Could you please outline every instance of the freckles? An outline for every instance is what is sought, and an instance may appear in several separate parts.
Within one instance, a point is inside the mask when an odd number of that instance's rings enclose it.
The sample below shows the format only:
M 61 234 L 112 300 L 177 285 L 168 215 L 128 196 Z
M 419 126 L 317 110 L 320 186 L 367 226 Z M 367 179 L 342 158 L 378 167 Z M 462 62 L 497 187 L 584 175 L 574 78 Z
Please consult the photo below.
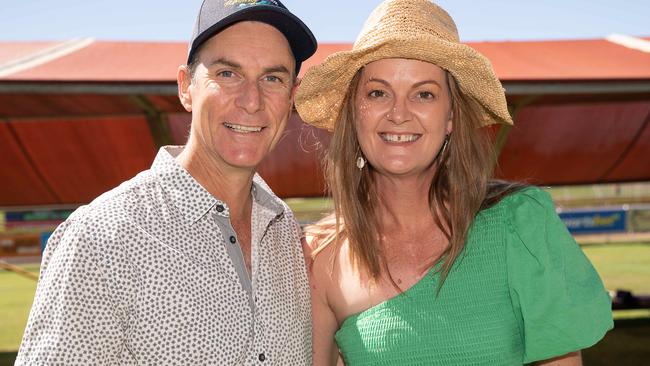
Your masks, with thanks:
M 368 103 L 362 102 L 356 107 L 355 113 L 356 115 L 356 119 L 363 124 L 363 121 L 367 121 L 369 113 L 369 108 L 367 104 Z

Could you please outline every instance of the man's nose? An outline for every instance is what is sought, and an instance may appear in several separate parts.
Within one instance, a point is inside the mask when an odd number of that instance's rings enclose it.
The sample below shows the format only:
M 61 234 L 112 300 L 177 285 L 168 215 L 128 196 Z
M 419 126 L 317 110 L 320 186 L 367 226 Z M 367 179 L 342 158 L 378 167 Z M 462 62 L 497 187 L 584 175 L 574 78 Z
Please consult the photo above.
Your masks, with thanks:
M 259 84 L 256 82 L 246 82 L 243 86 L 239 95 L 236 99 L 236 103 L 238 107 L 245 109 L 247 113 L 252 114 L 258 111 L 263 108 L 262 93 Z

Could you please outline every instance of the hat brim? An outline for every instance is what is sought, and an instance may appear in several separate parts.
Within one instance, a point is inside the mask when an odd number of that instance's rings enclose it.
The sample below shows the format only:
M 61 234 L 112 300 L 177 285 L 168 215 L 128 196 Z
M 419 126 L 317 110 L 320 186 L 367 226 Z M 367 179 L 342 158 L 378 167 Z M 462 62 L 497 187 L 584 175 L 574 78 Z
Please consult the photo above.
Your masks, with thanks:
M 300 64 L 314 54 L 317 48 L 317 42 L 314 36 L 307 26 L 297 17 L 286 9 L 277 6 L 265 5 L 258 5 L 247 7 L 225 17 L 204 31 L 197 37 L 193 40 L 188 57 L 188 64 L 202 44 L 210 38 L 233 24 L 243 21 L 256 21 L 268 24 L 279 30 L 286 37 L 297 63 L 297 70 Z
M 352 79 L 362 67 L 374 61 L 387 58 L 403 58 L 420 60 L 434 64 L 450 72 L 457 81 L 462 92 L 472 97 L 483 107 L 482 126 L 498 123 L 512 124 L 512 120 L 507 108 L 504 91 L 488 59 L 472 48 L 462 43 L 450 42 L 434 37 L 426 36 L 416 40 L 389 40 L 374 46 L 335 53 L 326 58 L 324 62 L 309 69 L 303 77 L 296 95 L 296 108 L 303 121 L 314 126 L 332 131 L 340 114 L 343 101 L 346 96 Z

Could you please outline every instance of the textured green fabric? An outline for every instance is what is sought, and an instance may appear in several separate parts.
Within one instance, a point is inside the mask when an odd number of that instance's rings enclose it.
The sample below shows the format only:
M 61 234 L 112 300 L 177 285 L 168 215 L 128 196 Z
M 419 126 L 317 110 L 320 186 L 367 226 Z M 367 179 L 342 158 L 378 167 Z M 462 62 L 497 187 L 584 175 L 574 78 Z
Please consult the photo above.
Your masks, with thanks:
M 527 188 L 505 198 L 498 204 L 478 214 L 470 230 L 464 252 L 457 260 L 437 297 L 438 275 L 434 268 L 419 282 L 403 293 L 361 313 L 347 318 L 336 335 L 336 340 L 348 366 L 367 365 L 517 365 L 550 358 L 588 347 L 596 343 L 613 325 L 610 300 L 598 275 L 555 213 L 554 206 L 548 194 L 538 188 Z

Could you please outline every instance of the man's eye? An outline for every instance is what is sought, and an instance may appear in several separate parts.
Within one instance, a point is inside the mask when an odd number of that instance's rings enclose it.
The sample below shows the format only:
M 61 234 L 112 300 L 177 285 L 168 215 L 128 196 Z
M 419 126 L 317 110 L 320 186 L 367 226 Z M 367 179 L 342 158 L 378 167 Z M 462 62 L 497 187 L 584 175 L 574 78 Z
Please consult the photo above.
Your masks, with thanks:
M 372 90 L 368 95 L 368 96 L 373 98 L 377 98 L 385 96 L 385 93 L 383 91 L 379 90 Z
M 282 82 L 282 79 L 280 77 L 273 75 L 269 75 L 265 77 L 265 80 L 269 82 Z
M 233 71 L 225 70 L 217 73 L 217 76 L 228 78 L 233 77 L 234 75 Z

